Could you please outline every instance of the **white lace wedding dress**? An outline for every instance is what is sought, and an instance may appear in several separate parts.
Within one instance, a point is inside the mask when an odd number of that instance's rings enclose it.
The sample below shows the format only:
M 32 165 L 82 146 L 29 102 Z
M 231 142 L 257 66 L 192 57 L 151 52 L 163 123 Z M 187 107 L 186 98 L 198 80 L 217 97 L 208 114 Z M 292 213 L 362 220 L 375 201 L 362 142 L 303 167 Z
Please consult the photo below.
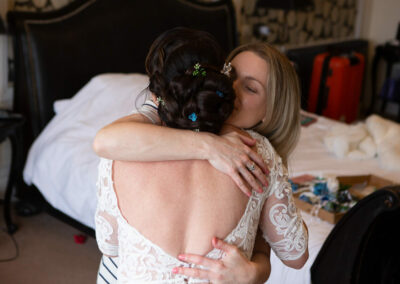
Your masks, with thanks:
M 295 260 L 302 256 L 307 249 L 308 237 L 300 214 L 293 201 L 291 187 L 288 181 L 287 171 L 280 158 L 266 138 L 252 131 L 248 131 L 250 135 L 257 140 L 257 151 L 264 159 L 270 170 L 269 179 L 269 185 L 261 194 L 254 191 L 247 204 L 245 211 L 237 225 L 225 239 L 225 241 L 238 247 L 250 260 L 253 248 L 258 226 L 262 229 L 264 237 L 279 258 L 283 260 Z M 119 257 L 119 261 L 117 277 L 119 283 L 206 283 L 207 281 L 183 277 L 171 273 L 172 268 L 179 266 L 189 266 L 189 265 L 168 254 L 161 248 L 147 239 L 136 229 L 130 225 L 120 212 L 112 180 L 112 160 L 101 159 L 99 166 L 98 183 L 98 204 L 95 218 L 96 228 L 96 236 L 99 248 L 106 255 Z M 219 259 L 223 256 L 220 250 L 214 249 L 207 254 L 208 258 Z

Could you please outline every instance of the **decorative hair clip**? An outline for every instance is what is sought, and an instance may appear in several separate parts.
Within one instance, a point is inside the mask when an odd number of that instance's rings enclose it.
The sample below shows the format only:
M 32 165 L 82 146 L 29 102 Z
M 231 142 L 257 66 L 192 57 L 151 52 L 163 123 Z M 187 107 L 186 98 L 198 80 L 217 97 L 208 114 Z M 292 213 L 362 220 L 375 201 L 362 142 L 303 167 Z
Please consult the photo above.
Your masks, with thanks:
M 163 106 L 165 106 L 165 102 L 164 101 L 161 97 L 157 97 L 157 102 L 161 104 Z
M 222 68 L 221 73 L 229 77 L 230 77 L 230 75 L 232 68 L 230 61 L 227 65 L 227 63 L 224 63 L 223 70 Z
M 193 122 L 195 122 L 197 120 L 197 116 L 194 112 L 192 113 L 187 117 Z
M 201 129 L 197 128 L 193 130 L 196 132 L 200 132 L 200 130 Z
M 192 74 L 194 76 L 198 76 L 200 75 L 204 77 L 205 75 L 206 77 L 206 72 L 204 68 L 203 69 L 199 63 L 196 63 L 194 66 L 194 70 Z
M 224 96 L 223 92 L 222 92 L 218 90 L 217 89 L 216 93 L 219 97 L 223 98 Z

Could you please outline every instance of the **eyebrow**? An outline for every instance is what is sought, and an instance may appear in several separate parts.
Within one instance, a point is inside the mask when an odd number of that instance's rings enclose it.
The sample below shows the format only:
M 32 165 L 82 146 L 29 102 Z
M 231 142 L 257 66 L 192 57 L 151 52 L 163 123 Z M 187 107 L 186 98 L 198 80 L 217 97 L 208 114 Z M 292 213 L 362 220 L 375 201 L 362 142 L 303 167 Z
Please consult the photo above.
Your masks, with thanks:
M 246 80 L 250 80 L 258 82 L 261 86 L 264 86 L 263 83 L 262 83 L 257 79 L 251 76 L 245 76 L 244 79 Z

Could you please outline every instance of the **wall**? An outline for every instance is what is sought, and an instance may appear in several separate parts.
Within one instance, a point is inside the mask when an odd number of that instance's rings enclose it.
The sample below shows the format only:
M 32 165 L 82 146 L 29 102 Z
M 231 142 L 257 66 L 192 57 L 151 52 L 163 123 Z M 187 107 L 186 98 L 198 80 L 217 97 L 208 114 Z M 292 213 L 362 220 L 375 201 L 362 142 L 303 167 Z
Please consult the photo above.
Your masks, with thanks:
M 329 40 L 339 40 L 354 37 L 356 28 L 358 8 L 358 2 L 361 0 L 312 0 L 313 5 L 297 10 L 268 9 L 257 6 L 257 0 L 234 0 L 238 16 L 238 27 L 240 34 L 240 42 L 243 43 L 261 40 L 266 41 L 275 45 L 283 45 L 289 47 L 307 44 L 312 44 Z

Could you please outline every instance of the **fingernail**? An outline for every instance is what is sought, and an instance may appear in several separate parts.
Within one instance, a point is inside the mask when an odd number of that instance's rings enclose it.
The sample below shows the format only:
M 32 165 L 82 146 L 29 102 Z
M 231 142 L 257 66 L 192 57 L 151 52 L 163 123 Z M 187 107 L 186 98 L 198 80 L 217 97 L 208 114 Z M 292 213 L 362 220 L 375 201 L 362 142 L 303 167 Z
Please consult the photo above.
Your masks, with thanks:
M 172 273 L 176 274 L 177 272 L 178 274 L 178 267 L 177 269 L 176 267 L 172 269 Z
M 184 255 L 178 255 L 178 259 L 183 260 L 183 261 L 186 260 L 186 256 Z

